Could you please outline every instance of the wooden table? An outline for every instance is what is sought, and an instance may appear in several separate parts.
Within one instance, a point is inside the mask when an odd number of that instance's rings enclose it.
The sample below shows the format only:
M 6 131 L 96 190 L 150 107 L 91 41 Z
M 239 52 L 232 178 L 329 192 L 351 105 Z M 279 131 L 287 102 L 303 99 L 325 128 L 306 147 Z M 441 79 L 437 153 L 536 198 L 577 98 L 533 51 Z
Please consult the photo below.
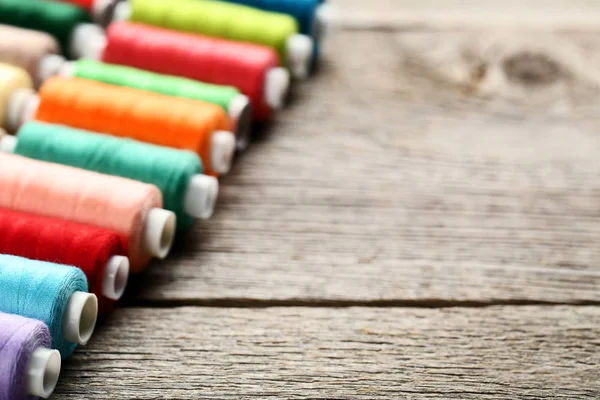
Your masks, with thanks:
M 600 398 L 600 8 L 595 0 L 494 1 L 398 0 L 340 0 L 340 27 L 330 43 L 327 59 L 318 75 L 295 89 L 290 105 L 259 137 L 222 184 L 221 202 L 214 219 L 179 237 L 173 255 L 135 279 L 126 302 L 99 327 L 95 338 L 64 365 L 64 373 L 53 399 L 400 399 Z

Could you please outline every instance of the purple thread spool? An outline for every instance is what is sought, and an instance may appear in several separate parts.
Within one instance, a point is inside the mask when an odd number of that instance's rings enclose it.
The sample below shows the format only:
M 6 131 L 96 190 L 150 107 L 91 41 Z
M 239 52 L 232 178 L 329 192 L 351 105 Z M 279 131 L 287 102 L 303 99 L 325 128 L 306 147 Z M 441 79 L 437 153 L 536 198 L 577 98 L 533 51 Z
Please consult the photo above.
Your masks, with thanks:
M 9 314 L 0 313 L 0 400 L 32 400 L 41 397 L 48 398 L 55 388 L 60 373 L 61 361 L 60 353 L 55 350 L 49 350 L 51 343 L 50 332 L 43 322 Z

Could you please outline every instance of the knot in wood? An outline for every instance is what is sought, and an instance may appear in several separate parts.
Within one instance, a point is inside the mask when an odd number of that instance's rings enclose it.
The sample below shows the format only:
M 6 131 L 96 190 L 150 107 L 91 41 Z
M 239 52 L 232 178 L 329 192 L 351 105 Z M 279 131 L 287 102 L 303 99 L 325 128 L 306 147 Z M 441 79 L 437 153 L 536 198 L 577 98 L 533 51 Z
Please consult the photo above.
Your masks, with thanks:
M 505 59 L 503 65 L 504 72 L 509 80 L 523 85 L 534 86 L 548 85 L 553 83 L 562 78 L 564 74 L 562 67 L 556 61 L 544 54 L 540 53 L 523 52 L 511 56 Z

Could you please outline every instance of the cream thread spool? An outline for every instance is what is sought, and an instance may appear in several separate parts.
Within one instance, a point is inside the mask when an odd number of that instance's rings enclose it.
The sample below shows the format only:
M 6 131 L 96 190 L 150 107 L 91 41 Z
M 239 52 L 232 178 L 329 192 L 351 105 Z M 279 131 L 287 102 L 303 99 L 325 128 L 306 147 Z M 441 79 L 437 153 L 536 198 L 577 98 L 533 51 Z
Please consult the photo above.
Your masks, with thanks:
M 13 94 L 21 89 L 32 90 L 33 83 L 26 71 L 20 68 L 5 64 L 0 63 L 0 124 L 6 127 L 8 131 L 13 131 L 18 128 L 11 123 L 17 118 L 18 113 L 11 104 Z

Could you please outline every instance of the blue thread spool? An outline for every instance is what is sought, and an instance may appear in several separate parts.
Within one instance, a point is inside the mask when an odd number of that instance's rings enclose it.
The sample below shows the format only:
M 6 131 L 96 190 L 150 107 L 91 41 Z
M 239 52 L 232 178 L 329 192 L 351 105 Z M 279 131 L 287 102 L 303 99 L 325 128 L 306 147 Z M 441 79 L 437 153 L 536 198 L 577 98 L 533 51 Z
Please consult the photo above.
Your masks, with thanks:
M 82 271 L 74 267 L 32 260 L 14 256 L 0 255 L 0 312 L 8 313 L 39 320 L 45 323 L 48 327 L 52 336 L 52 347 L 60 351 L 63 360 L 72 354 L 78 344 L 86 344 L 91 337 L 96 323 L 98 305 L 96 296 L 87 292 L 88 288 L 86 278 Z

